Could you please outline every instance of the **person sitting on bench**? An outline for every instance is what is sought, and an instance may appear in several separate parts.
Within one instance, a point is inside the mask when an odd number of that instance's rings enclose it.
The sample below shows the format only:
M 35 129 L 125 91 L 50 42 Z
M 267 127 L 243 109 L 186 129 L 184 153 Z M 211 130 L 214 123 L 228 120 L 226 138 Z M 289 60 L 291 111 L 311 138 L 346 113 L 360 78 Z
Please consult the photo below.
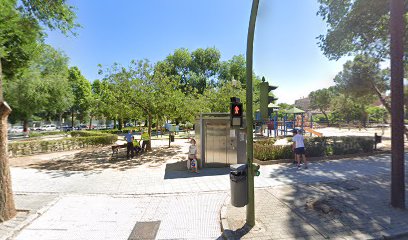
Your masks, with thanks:
M 143 141 L 142 144 L 142 150 L 146 152 L 148 147 L 147 146 L 149 145 L 150 141 L 150 137 L 147 131 L 143 130 L 141 136 L 141 140 Z
M 136 154 L 141 153 L 142 151 L 142 149 L 140 145 L 140 140 L 134 139 L 133 141 L 133 145 L 135 153 Z

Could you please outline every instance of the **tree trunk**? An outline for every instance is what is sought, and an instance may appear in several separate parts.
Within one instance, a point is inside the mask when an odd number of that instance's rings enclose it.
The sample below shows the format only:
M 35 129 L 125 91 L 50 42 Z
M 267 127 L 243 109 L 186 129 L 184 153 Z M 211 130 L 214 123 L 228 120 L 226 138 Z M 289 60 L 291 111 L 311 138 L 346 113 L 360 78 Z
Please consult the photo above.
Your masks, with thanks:
M 118 120 L 118 130 L 122 130 L 122 120 L 120 117 Z
M 74 128 L 74 110 L 72 110 L 71 113 L 72 113 L 71 118 L 72 124 L 71 122 L 72 129 L 71 129 L 73 132 Z
M 1 57 L 0 59 L 0 122 L 0 222 L 3 222 L 12 218 L 16 215 L 16 211 L 13 196 L 12 186 L 8 158 L 8 138 L 7 134 L 8 126 L 7 119 L 11 111 L 11 109 L 6 102 L 5 103 L 3 98 L 2 79 L 2 70 Z
M 329 128 L 330 126 L 330 124 L 329 119 L 327 113 L 323 110 L 321 110 L 321 111 L 325 117 L 328 125 Z
M 159 127 L 159 118 L 157 114 L 156 116 L 156 120 L 157 118 L 156 123 L 156 137 L 160 136 L 158 135 Z
M 92 120 L 93 116 L 91 115 L 90 114 L 90 119 L 89 130 L 93 129 L 92 128 Z
M 150 113 L 148 116 L 148 132 L 150 139 L 150 140 L 147 145 L 146 149 L 149 151 L 151 151 L 152 150 L 151 145 L 151 138 L 152 122 L 152 116 Z
M 62 119 L 63 113 L 59 113 L 59 128 L 61 132 L 63 130 L 62 123 Z

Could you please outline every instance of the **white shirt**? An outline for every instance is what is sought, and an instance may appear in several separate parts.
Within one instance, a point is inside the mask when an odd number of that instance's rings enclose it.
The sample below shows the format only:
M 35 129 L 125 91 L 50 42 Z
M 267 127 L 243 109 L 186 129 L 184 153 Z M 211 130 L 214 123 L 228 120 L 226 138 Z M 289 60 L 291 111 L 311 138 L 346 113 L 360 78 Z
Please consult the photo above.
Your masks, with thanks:
M 197 146 L 195 145 L 190 145 L 189 150 L 189 154 L 191 155 L 195 155 L 197 152 Z
M 296 143 L 295 148 L 305 147 L 304 146 L 304 139 L 303 135 L 299 134 L 296 134 L 292 139 L 292 141 Z

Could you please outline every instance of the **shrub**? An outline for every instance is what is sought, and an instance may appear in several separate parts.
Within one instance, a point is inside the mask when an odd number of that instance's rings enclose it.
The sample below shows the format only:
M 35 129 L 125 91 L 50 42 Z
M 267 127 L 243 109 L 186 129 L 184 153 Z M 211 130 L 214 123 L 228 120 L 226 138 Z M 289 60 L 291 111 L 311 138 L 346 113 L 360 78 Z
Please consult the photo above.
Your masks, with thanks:
M 348 137 L 322 137 L 306 138 L 305 141 L 306 157 L 321 157 L 333 155 L 337 155 L 372 152 L 373 150 L 373 139 L 368 137 L 346 136 Z M 284 159 L 293 158 L 293 154 L 290 145 L 284 146 L 276 146 L 272 144 L 277 140 L 273 139 L 265 140 L 254 142 L 254 157 L 262 161 L 267 160 Z
M 81 137 L 98 136 L 103 136 L 108 134 L 109 133 L 105 133 L 96 131 L 74 131 L 70 132 L 70 134 L 72 137 Z
M 284 159 L 293 158 L 293 153 L 291 148 L 292 147 L 288 145 L 286 146 L 280 146 L 268 145 L 259 143 L 255 143 L 254 146 L 254 158 L 258 159 L 262 161 L 267 160 Z
M 326 156 L 327 154 L 326 149 L 327 145 L 326 142 L 327 138 L 323 137 L 317 137 L 313 138 L 306 138 L 304 144 L 305 142 L 306 156 L 309 157 L 319 157 Z
M 62 131 L 52 131 L 40 132 L 30 131 L 29 136 L 32 137 L 37 137 L 51 135 L 59 135 L 66 134 Z
M 38 140 L 19 142 L 14 142 L 9 144 L 9 152 L 14 156 L 42 153 L 60 151 L 65 151 L 69 150 L 82 148 L 90 146 L 94 146 L 109 145 L 114 143 L 117 139 L 117 135 L 102 133 L 82 131 L 76 132 L 71 132 L 72 138 L 66 138 L 62 139 L 45 141 L 46 140 Z
M 358 144 L 360 144 L 361 149 L 362 147 L 363 152 L 367 153 L 368 152 L 373 152 L 374 148 L 374 140 L 371 138 L 366 138 L 362 137 L 357 139 Z
M 332 145 L 333 151 L 333 155 L 337 155 L 350 154 L 356 153 L 363 152 L 363 150 L 359 142 L 359 137 L 332 137 L 333 141 Z

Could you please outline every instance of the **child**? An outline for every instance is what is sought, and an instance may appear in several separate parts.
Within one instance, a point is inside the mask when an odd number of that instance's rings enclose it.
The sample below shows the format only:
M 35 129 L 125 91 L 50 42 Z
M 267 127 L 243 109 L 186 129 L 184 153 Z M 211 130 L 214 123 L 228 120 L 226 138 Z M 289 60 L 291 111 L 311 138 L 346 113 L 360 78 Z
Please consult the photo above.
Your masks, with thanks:
M 295 158 L 297 161 L 297 167 L 300 168 L 300 161 L 301 156 L 302 156 L 305 167 L 303 168 L 308 169 L 307 162 L 305 155 L 304 140 L 303 135 L 297 133 L 299 132 L 295 129 L 292 131 L 294 135 L 292 139 L 293 143 L 292 148 L 295 153 Z
M 196 143 L 195 139 L 191 139 L 191 144 L 189 147 L 188 159 L 187 164 L 187 168 L 190 169 L 191 167 L 191 171 L 196 173 L 198 172 L 197 151 Z

